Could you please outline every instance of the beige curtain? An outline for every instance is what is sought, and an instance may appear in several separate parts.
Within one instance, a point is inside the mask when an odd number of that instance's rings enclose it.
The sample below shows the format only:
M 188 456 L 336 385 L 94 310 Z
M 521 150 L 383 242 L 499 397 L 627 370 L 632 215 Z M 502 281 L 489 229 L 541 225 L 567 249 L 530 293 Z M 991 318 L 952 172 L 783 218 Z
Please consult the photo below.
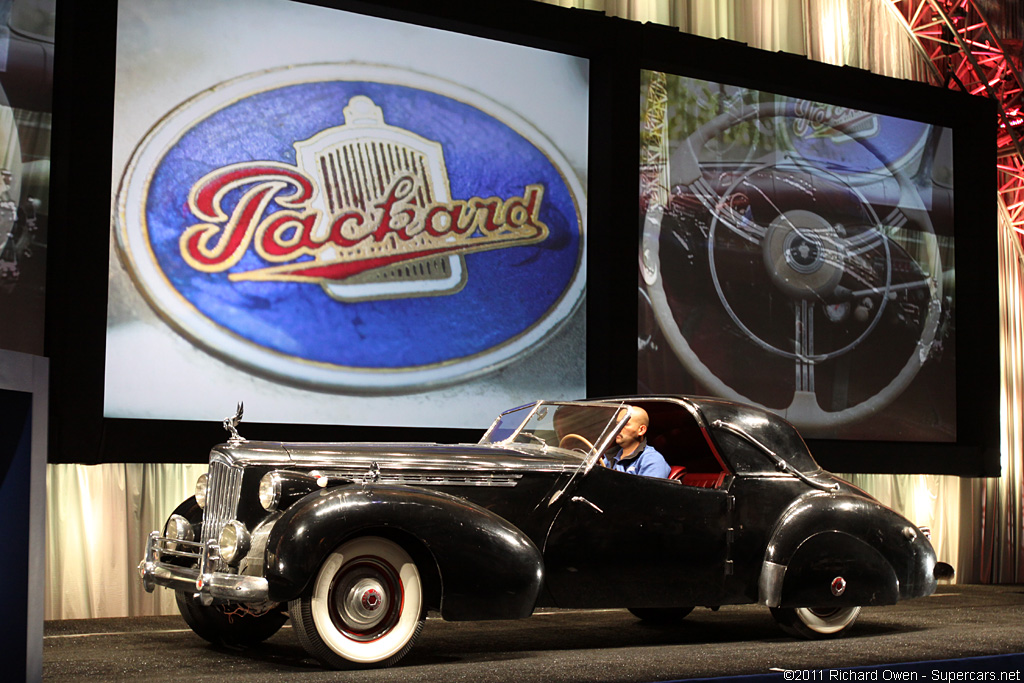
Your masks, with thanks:
M 852 66 L 895 77 L 926 81 L 932 71 L 889 0 L 537 0 L 548 4 L 602 11 L 609 15 L 633 20 L 675 26 L 684 32 L 711 38 L 726 38 L 768 51 L 780 51 L 807 56 L 811 59 L 831 64 Z
M 952 476 L 930 475 L 841 474 L 840 476 L 867 491 L 885 505 L 895 510 L 917 525 L 930 529 L 931 540 L 939 560 L 950 564 L 956 571 L 954 582 L 971 582 L 962 574 L 963 558 L 960 551 L 960 498 L 963 480 Z
M 143 555 L 146 538 L 151 531 L 161 529 L 165 520 L 179 503 L 192 495 L 196 478 L 207 469 L 207 465 L 143 464 L 61 465 L 47 467 L 46 568 L 44 620 L 128 616 L 176 613 L 171 591 L 161 590 L 149 594 L 144 591 L 136 569 Z

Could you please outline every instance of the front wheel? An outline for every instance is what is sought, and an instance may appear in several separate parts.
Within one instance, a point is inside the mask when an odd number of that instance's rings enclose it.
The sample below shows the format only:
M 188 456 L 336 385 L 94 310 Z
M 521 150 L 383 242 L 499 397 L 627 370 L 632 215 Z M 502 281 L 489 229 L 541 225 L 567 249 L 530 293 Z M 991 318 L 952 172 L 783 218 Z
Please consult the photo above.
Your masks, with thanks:
M 420 575 L 415 563 L 402 547 L 387 539 L 376 537 L 361 537 L 345 543 L 329 555 L 318 572 L 311 590 L 305 595 L 288 603 L 295 630 L 304 648 L 323 663 L 334 668 L 387 667 L 397 662 L 410 650 L 424 623 L 425 612 Z
M 835 637 L 843 633 L 851 627 L 858 617 L 861 610 L 860 606 L 834 608 L 771 608 L 772 615 L 783 630 L 791 635 L 807 639 L 819 639 Z
M 180 613 L 190 628 L 198 635 L 211 643 L 219 645 L 244 647 L 258 644 L 276 633 L 286 621 L 287 616 L 282 609 L 276 608 L 261 613 L 252 611 L 237 603 L 222 603 L 205 606 L 192 594 L 181 591 L 175 591 L 176 602 Z

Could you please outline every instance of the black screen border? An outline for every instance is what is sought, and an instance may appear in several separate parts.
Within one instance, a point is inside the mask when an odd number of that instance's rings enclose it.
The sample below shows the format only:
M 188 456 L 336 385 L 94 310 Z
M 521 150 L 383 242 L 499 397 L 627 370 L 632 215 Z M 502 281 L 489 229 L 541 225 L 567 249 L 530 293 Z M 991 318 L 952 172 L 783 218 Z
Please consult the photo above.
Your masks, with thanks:
M 735 41 L 696 39 L 684 46 L 662 32 L 652 32 L 644 42 L 639 68 L 675 74 L 947 127 L 953 131 L 954 181 L 954 236 L 957 252 L 957 340 L 956 385 L 957 432 L 955 443 L 806 439 L 818 462 L 828 470 L 847 473 L 906 473 L 999 476 L 999 434 L 1000 414 L 997 208 L 993 190 L 996 186 L 995 137 L 997 118 L 994 101 L 920 83 L 880 76 L 857 68 L 826 65 L 796 55 L 755 50 Z

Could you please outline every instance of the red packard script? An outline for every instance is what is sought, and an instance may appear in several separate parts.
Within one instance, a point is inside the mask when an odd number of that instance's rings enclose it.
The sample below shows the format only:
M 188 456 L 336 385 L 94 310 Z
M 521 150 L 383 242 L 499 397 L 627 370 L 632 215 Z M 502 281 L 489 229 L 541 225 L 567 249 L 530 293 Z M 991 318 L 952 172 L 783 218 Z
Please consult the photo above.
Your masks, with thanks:
M 314 180 L 294 166 L 273 162 L 250 162 L 226 166 L 201 178 L 190 191 L 189 210 L 200 221 L 186 228 L 180 238 L 180 254 L 191 267 L 206 273 L 224 272 L 235 266 L 250 249 L 273 266 L 231 273 L 231 280 L 339 281 L 370 270 L 430 256 L 456 254 L 536 243 L 548 237 L 548 227 L 538 217 L 545 189 L 539 184 L 526 185 L 522 195 L 503 199 L 496 197 L 423 203 L 415 175 L 401 175 L 393 179 L 382 195 L 365 210 L 347 206 L 327 217 L 311 203 L 318 189 Z

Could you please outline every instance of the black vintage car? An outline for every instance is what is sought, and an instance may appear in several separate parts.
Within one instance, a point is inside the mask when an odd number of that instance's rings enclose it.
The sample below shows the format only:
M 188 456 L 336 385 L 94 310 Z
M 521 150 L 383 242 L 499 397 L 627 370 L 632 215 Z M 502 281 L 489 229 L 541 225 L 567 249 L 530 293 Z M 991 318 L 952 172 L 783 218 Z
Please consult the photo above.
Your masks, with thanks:
M 340 668 L 392 665 L 409 651 L 429 609 L 452 621 L 527 618 L 536 607 L 627 608 L 641 620 L 681 620 L 696 606 L 756 603 L 767 605 L 786 632 L 812 638 L 837 635 L 851 626 L 863 605 L 882 605 L 933 593 L 938 578 L 951 574 L 920 529 L 860 490 L 820 469 L 794 427 L 771 413 L 728 401 L 688 397 L 648 397 L 596 401 L 533 403 L 502 413 L 476 445 L 247 442 L 227 420 L 232 438 L 211 450 L 209 471 L 197 484 L 196 496 L 180 504 L 161 531 L 151 534 L 140 570 L 147 591 L 159 585 L 174 589 L 182 616 L 197 634 L 214 643 L 246 645 L 268 638 L 290 617 L 303 646 L 326 665 Z M 643 407 L 650 417 L 648 439 L 673 468 L 669 479 L 636 476 L 599 466 L 600 457 L 628 420 L 629 406 Z

